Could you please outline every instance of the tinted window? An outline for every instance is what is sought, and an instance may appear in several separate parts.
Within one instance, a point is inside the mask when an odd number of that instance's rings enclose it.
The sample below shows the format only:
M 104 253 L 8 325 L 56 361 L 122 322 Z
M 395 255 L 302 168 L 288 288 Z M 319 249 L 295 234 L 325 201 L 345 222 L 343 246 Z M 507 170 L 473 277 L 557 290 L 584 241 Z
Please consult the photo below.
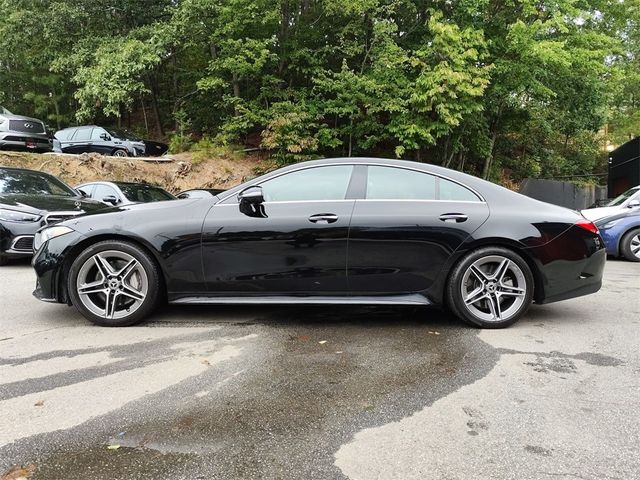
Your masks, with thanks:
M 425 173 L 400 168 L 373 166 L 368 166 L 368 173 L 366 199 L 405 199 L 436 200 L 436 177 Z
M 92 128 L 88 127 L 83 127 L 85 128 L 79 128 L 73 138 L 74 141 L 83 141 L 88 140 L 91 138 L 91 134 Z
M 69 187 L 54 177 L 36 172 L 16 170 L 4 170 L 0 169 L 0 193 L 13 194 L 59 195 L 66 196 L 76 196 L 76 193 Z
M 265 201 L 294 201 L 317 200 L 340 200 L 345 199 L 353 168 L 350 164 L 305 169 L 282 175 L 261 184 Z
M 470 190 L 456 183 L 440 178 L 439 181 L 439 200 L 464 201 L 480 201 L 477 195 Z
M 115 196 L 118 200 L 119 198 L 116 192 L 112 187 L 105 185 L 96 185 L 95 190 L 92 195 L 92 198 L 101 201 L 108 196 Z
M 92 131 L 91 136 L 91 140 L 95 140 L 99 141 L 103 140 L 100 136 L 107 133 L 105 129 L 99 128 L 94 128 Z
M 127 199 L 133 202 L 138 202 L 145 203 L 158 201 L 173 200 L 175 197 L 161 188 L 140 184 L 117 184 Z
M 189 190 L 191 191 L 186 191 L 179 194 L 177 198 L 181 199 L 194 198 L 210 198 L 215 194 L 209 191 L 205 190 Z
M 110 127 L 109 132 L 112 137 L 134 141 L 141 141 L 143 140 L 133 133 L 127 130 L 118 128 Z

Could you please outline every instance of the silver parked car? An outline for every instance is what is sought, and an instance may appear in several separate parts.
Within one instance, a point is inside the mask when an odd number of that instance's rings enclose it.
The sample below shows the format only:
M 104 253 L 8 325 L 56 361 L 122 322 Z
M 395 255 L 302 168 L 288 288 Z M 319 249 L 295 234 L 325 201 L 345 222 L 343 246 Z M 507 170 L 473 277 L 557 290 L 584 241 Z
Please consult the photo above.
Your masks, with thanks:
M 0 106 L 0 149 L 15 150 L 23 150 L 39 152 L 48 152 L 52 151 L 52 140 L 47 133 L 44 123 L 37 119 L 13 114 L 5 108 Z

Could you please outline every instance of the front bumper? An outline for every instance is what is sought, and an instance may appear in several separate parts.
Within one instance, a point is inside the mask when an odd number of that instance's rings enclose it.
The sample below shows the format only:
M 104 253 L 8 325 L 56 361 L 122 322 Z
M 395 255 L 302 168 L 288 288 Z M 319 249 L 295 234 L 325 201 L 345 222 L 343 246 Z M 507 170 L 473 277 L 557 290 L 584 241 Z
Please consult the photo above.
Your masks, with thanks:
M 32 265 L 35 271 L 37 279 L 36 288 L 32 294 L 37 298 L 46 302 L 68 303 L 65 280 L 65 260 L 75 245 L 86 237 L 76 231 L 51 239 L 43 244 L 35 254 L 32 260 Z

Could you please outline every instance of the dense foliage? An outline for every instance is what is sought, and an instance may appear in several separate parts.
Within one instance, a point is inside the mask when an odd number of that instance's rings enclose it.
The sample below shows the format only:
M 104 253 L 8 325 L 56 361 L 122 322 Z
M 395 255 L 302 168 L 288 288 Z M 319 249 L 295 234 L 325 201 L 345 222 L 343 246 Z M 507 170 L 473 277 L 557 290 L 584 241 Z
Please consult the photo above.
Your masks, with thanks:
M 637 0 L 279 0 L 0 0 L 0 103 L 14 111 L 44 117 L 54 127 L 80 122 L 123 122 L 156 136 L 172 135 L 173 148 L 187 148 L 192 139 L 204 136 L 213 144 L 240 143 L 264 148 L 282 163 L 323 155 L 390 155 L 437 163 L 495 179 L 499 177 L 589 175 L 603 166 L 603 127 L 608 121 L 611 140 L 618 143 L 640 132 L 640 12 Z

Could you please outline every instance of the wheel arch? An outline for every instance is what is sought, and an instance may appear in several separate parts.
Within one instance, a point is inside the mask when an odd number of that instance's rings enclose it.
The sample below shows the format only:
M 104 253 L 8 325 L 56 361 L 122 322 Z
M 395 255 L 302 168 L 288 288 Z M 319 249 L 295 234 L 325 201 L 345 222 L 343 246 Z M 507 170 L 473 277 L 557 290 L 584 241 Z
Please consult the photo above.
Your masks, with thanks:
M 125 235 L 113 234 L 100 234 L 86 238 L 74 245 L 69 251 L 65 253 L 65 259 L 62 266 L 62 275 L 59 276 L 58 283 L 58 287 L 59 297 L 66 303 L 71 305 L 66 283 L 73 260 L 84 250 L 90 246 L 98 242 L 111 240 L 120 241 L 125 241 L 133 244 L 145 251 L 152 259 L 161 273 L 160 284 L 161 282 L 161 295 L 166 295 L 167 275 L 160 257 L 156 250 L 141 239 Z
M 640 224 L 636 224 L 636 225 L 629 226 L 621 233 L 618 236 L 616 251 L 616 256 L 621 256 L 621 251 L 622 241 L 626 235 L 635 230 L 640 230 Z
M 525 248 L 518 242 L 508 239 L 500 237 L 491 237 L 477 240 L 467 244 L 456 260 L 448 270 L 445 285 L 448 285 L 453 271 L 456 265 L 460 263 L 469 253 L 480 248 L 489 247 L 499 247 L 508 249 L 522 258 L 528 265 L 532 273 L 534 280 L 534 291 L 533 298 L 535 302 L 541 302 L 545 297 L 545 291 L 544 287 L 545 283 L 544 278 L 535 258 L 529 250 Z M 444 290 L 442 300 L 445 301 Z

